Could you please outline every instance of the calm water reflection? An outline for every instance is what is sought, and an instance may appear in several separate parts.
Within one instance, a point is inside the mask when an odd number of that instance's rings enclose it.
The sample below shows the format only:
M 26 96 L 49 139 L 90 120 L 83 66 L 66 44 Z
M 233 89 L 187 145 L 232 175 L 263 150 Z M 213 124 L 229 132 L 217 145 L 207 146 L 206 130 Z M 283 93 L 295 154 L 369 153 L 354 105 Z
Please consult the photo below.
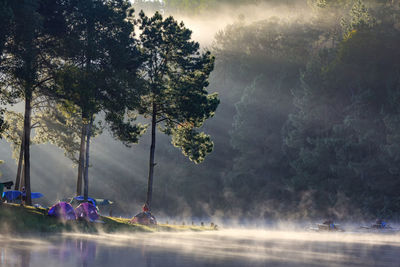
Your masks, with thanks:
M 224 267 L 233 266 L 400 266 L 400 235 L 396 234 L 318 233 L 305 233 L 281 231 L 237 230 L 224 230 L 219 232 L 191 233 L 167 233 L 123 235 L 65 235 L 47 236 L 35 239 L 15 239 L 0 235 L 0 266 L 21 266 L 25 267 L 48 266 L 143 266 L 149 267 L 154 266 L 170 267 L 175 266 L 220 266 Z

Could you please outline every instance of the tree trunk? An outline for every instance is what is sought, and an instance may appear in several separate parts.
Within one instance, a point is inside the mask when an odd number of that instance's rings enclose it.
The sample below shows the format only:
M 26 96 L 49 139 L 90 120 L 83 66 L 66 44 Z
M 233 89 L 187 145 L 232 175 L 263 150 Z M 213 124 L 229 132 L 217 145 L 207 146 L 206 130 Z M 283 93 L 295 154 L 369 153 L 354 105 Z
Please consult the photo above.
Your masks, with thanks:
M 20 186 L 19 188 L 21 192 L 22 190 L 22 188 L 26 186 L 25 183 L 25 172 L 24 163 L 22 160 L 22 167 L 21 176 Z
M 151 142 L 150 151 L 149 168 L 148 185 L 147 198 L 146 203 L 150 211 L 151 210 L 152 194 L 153 180 L 154 170 L 154 166 L 156 165 L 154 162 L 155 151 L 156 137 L 156 127 L 157 121 L 156 123 L 157 118 L 156 114 L 157 114 L 156 106 L 153 102 L 153 112 L 152 116 L 151 133 Z
M 79 158 L 78 173 L 77 182 L 76 195 L 78 196 L 82 195 L 82 175 L 84 171 L 84 167 L 85 149 L 85 145 L 86 133 L 87 125 L 84 124 L 82 119 L 81 139 L 80 147 Z
M 89 160 L 89 149 L 90 145 L 91 129 L 93 122 L 93 117 L 92 115 L 89 124 L 87 124 L 87 129 L 86 150 L 86 157 L 84 179 L 84 200 L 87 201 L 88 197 L 88 178 Z
M 23 164 L 24 150 L 24 138 L 25 140 L 24 131 L 21 138 L 21 142 L 19 155 L 17 171 L 16 179 L 15 183 L 14 190 L 19 190 L 22 188 L 20 188 L 22 184 L 21 181 L 21 173 Z
M 25 105 L 24 128 L 24 141 L 25 139 L 24 146 L 24 169 L 26 197 L 26 202 L 24 202 L 28 205 L 32 205 L 31 195 L 30 176 L 30 143 L 31 121 L 31 110 L 32 110 L 31 106 L 32 94 L 28 88 L 26 91 L 25 101 Z

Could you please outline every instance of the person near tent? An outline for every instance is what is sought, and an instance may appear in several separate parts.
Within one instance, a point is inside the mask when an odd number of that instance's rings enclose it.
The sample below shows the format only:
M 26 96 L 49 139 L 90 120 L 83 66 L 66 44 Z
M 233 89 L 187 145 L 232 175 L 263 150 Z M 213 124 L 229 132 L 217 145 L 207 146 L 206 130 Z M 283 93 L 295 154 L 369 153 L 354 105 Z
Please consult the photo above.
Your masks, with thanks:
M 146 202 L 142 207 L 143 212 L 147 212 L 145 213 L 149 212 L 149 208 Z

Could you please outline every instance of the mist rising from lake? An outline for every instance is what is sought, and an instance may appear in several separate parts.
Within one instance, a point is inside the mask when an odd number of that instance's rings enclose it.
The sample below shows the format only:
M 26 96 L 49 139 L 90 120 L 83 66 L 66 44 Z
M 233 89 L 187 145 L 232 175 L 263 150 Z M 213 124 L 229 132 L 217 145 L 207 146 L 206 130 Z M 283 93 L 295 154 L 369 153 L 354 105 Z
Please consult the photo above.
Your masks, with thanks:
M 233 229 L 214 232 L 157 233 L 122 234 L 116 235 L 105 234 L 93 235 L 72 234 L 49 236 L 31 239 L 13 238 L 5 236 L 0 236 L 0 266 L 144 266 L 227 266 L 400 266 L 400 234 L 342 233 L 318 233 L 287 231 L 257 230 L 243 230 Z

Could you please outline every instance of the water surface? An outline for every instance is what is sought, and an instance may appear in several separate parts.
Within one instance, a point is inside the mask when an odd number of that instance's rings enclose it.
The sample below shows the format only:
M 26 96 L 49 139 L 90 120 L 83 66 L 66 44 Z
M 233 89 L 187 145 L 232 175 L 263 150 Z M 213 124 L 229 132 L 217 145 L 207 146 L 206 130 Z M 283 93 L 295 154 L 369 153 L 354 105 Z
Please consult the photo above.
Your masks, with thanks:
M 48 266 L 144 266 L 148 267 L 155 266 L 171 267 L 176 266 L 218 266 L 222 267 L 239 266 L 400 266 L 400 234 L 343 233 L 316 233 L 289 231 L 244 230 L 223 230 L 216 232 L 158 233 L 145 233 L 112 235 L 106 234 L 92 235 L 70 234 L 47 236 L 36 238 L 13 238 L 8 236 L 0 235 L 0 266 L 21 266 L 25 267 Z

